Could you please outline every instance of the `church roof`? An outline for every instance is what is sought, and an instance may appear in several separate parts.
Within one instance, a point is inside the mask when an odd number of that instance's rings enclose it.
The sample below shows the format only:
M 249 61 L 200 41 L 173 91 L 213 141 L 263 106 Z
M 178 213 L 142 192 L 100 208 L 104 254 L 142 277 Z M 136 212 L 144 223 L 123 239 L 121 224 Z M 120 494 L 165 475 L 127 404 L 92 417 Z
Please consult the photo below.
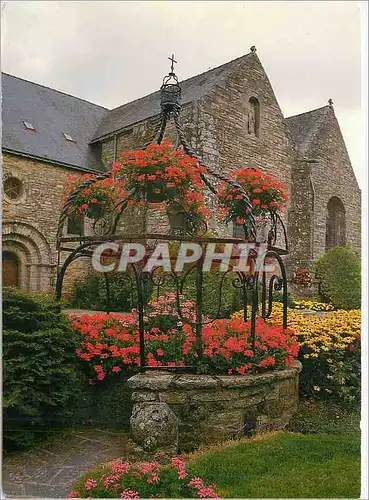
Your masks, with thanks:
M 308 153 L 311 143 L 323 124 L 327 115 L 333 109 L 329 106 L 325 106 L 320 108 L 296 115 L 289 117 L 285 119 L 290 131 L 298 152 L 303 156 Z
M 96 141 L 124 128 L 154 116 L 160 113 L 160 90 L 136 100 L 125 104 L 107 112 L 96 132 L 92 141 Z M 230 74 L 243 59 L 254 56 L 250 53 L 217 67 L 203 73 L 180 82 L 181 92 L 181 105 L 200 99 L 204 95 L 221 80 Z
M 107 113 L 107 109 L 81 99 L 2 72 L 2 147 L 4 151 L 27 156 L 88 171 L 93 170 L 101 171 L 103 169 L 98 152 L 89 143 L 103 116 Z M 24 122 L 28 122 L 35 130 L 27 130 Z M 63 133 L 68 134 L 74 141 L 67 140 Z

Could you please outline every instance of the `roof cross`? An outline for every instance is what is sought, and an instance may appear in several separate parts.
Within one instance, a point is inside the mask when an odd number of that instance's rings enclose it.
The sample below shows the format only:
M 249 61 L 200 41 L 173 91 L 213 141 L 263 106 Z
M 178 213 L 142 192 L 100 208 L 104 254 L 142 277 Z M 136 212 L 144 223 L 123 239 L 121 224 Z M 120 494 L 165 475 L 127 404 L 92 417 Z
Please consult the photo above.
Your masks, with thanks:
M 168 57 L 168 58 L 171 62 L 171 73 L 174 73 L 174 63 L 178 63 L 177 62 L 174 58 L 174 54 L 172 54 L 172 57 Z

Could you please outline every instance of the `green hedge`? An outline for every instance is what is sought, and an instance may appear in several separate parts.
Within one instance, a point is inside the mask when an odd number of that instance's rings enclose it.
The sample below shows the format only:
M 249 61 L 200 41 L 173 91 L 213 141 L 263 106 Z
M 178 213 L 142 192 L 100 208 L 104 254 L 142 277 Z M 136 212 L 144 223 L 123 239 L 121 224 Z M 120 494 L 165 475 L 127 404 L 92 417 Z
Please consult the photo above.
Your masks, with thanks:
M 319 258 L 315 266 L 315 277 L 321 281 L 321 294 L 323 302 L 329 302 L 337 309 L 360 309 L 361 305 L 361 262 L 359 257 L 348 247 L 335 247 L 327 252 Z
M 6 288 L 3 291 L 3 388 L 4 448 L 9 450 L 32 445 L 38 437 L 43 436 L 50 427 L 73 413 L 74 397 L 78 369 L 75 351 L 78 344 L 78 336 L 74 334 L 67 319 L 61 314 L 59 304 L 46 296 L 29 295 L 16 289 Z
M 81 309 L 87 309 L 104 311 L 108 311 L 108 304 L 106 282 L 104 274 L 92 274 L 82 280 L 77 281 L 74 286 L 73 296 L 70 301 L 71 307 Z M 135 282 L 131 282 L 128 277 L 121 273 L 107 273 L 110 287 L 110 312 L 127 312 L 137 306 L 137 295 Z

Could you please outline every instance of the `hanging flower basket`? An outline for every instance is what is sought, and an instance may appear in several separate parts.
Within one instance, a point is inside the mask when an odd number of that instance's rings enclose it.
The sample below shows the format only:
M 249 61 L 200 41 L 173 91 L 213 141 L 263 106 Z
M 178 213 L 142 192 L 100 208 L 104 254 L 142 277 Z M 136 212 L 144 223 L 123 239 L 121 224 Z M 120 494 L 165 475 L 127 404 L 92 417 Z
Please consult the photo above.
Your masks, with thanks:
M 111 209 L 118 200 L 124 193 L 124 191 L 119 183 L 115 183 L 114 180 L 109 178 L 93 182 L 85 186 L 82 185 L 87 181 L 92 181 L 96 176 L 88 174 L 81 177 L 71 176 L 68 177 L 68 182 L 65 188 L 63 201 L 66 203 L 70 200 L 69 211 L 70 214 L 84 215 L 92 219 L 98 219 Z
M 253 209 L 253 214 L 261 219 L 267 216 L 271 213 L 277 213 L 282 211 L 287 199 L 287 187 L 277 181 L 269 174 L 264 174 L 260 171 L 252 169 L 243 169 L 235 172 L 231 177 L 241 185 L 248 196 Z M 224 182 L 218 187 L 219 202 L 218 219 L 228 221 L 232 220 L 239 224 L 245 224 L 249 211 L 238 188 L 235 188 L 228 183 Z
M 197 160 L 188 155 L 181 149 L 175 150 L 169 141 L 164 141 L 160 144 L 151 144 L 144 150 L 134 150 L 122 153 L 122 160 L 114 163 L 112 170 L 112 178 L 120 180 L 127 192 L 134 190 L 135 194 L 130 202 L 130 206 L 140 206 L 146 203 L 160 203 L 165 202 L 169 204 L 173 202 L 179 203 L 185 212 L 195 212 L 204 217 L 209 215 L 205 206 L 203 194 L 204 186 L 200 175 L 207 170 L 198 164 Z
M 140 192 L 140 196 L 149 203 L 159 203 L 175 199 L 176 195 L 178 198 L 178 192 L 175 187 L 169 187 L 165 185 L 160 181 L 153 181 L 143 186 Z

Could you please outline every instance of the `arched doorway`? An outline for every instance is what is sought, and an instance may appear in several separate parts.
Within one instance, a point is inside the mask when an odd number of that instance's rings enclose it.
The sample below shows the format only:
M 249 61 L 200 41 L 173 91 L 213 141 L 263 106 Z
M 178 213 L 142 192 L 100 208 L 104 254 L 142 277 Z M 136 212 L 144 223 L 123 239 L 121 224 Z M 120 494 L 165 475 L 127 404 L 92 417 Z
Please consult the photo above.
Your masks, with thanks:
M 19 287 L 19 260 L 16 254 L 12 252 L 6 251 L 2 251 L 2 282 L 3 286 L 10 286 Z
M 327 205 L 326 232 L 326 251 L 337 246 L 344 246 L 346 243 L 346 230 L 345 211 L 344 206 L 341 200 L 337 197 L 332 197 L 329 201 Z

